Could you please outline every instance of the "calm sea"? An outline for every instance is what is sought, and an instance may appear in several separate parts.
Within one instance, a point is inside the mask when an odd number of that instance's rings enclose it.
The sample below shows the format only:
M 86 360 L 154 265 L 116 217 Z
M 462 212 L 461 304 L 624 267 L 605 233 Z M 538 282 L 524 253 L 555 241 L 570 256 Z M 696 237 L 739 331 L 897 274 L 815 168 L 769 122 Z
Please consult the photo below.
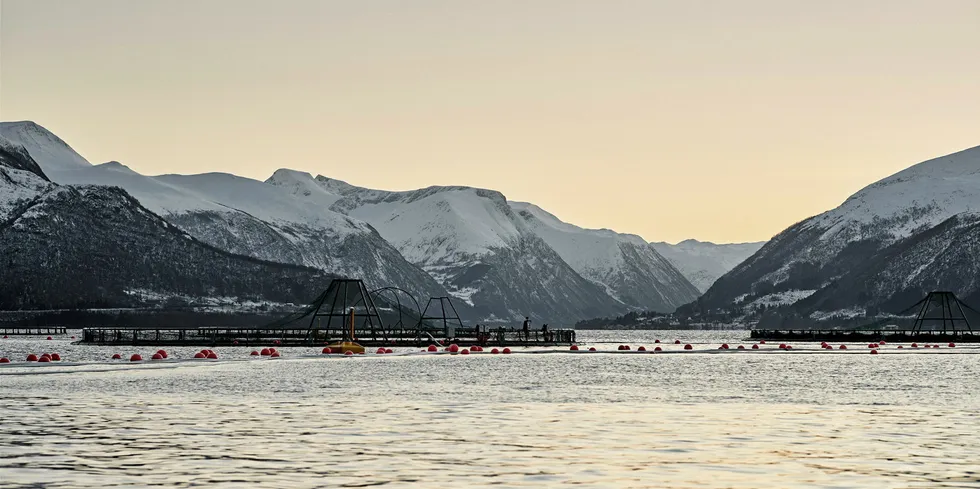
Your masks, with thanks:
M 887 344 L 879 355 L 870 355 L 865 345 L 854 345 L 846 352 L 826 352 L 807 344 L 794 344 L 793 352 L 779 352 L 771 344 L 757 352 L 716 351 L 721 342 L 750 345 L 743 332 L 580 332 L 583 345 L 615 350 L 618 342 L 652 347 L 656 337 L 669 342 L 667 354 L 533 354 L 520 351 L 512 355 L 367 355 L 357 358 L 311 358 L 314 348 L 289 348 L 281 360 L 251 359 L 246 348 L 219 348 L 220 361 L 179 361 L 139 364 L 106 361 L 113 352 L 149 354 L 156 349 L 72 346 L 69 339 L 0 339 L 0 354 L 18 362 L 0 368 L 0 488 L 15 487 L 492 487 L 823 488 L 980 488 L 980 351 L 967 345 L 916 351 Z M 60 364 L 26 366 L 22 361 L 27 354 L 57 351 L 66 359 Z M 188 358 L 196 349 L 170 349 L 171 357 Z M 682 352 L 673 339 L 694 343 L 696 352 Z

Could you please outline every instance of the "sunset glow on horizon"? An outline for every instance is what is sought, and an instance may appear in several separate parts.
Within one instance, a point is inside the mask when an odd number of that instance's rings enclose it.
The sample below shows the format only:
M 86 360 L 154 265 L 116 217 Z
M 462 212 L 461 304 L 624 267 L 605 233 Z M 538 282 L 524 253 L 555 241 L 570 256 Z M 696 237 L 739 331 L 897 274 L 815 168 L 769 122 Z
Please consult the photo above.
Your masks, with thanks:
M 1 0 L 0 5 L 0 120 L 32 120 L 51 130 L 94 164 L 116 160 L 143 174 L 227 172 L 265 181 L 279 167 L 320 174 L 364 187 L 404 190 L 436 185 L 466 185 L 500 190 L 511 200 L 532 202 L 572 224 L 638 234 L 650 241 L 708 240 L 722 243 L 766 240 L 791 224 L 834 207 L 862 187 L 920 161 L 980 145 L 980 2 L 964 0 L 787 2 L 774 0 L 724 1 L 381 1 Z

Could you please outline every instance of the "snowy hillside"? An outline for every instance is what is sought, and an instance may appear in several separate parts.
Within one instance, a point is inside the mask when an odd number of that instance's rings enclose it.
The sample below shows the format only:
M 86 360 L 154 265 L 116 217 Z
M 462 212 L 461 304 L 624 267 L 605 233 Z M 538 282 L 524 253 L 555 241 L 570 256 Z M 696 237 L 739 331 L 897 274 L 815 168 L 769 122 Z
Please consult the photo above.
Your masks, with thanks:
M 632 308 L 662 312 L 671 312 L 679 306 L 696 299 L 700 292 L 669 262 L 639 236 L 617 233 L 607 229 L 585 229 L 564 222 L 537 206 L 528 203 L 510 202 L 510 206 L 522 217 L 531 230 L 552 247 L 573 269 L 586 278 L 604 287 L 610 295 Z
M 289 192 L 262 182 L 228 174 L 220 174 L 144 176 L 117 162 L 91 165 L 57 137 L 34 123 L 4 123 L 2 130 L 30 143 L 24 146 L 53 181 L 61 184 L 117 186 L 124 189 L 144 206 L 201 241 L 226 251 L 281 263 L 311 266 L 332 274 L 363 278 L 371 288 L 394 285 L 410 291 L 420 297 L 445 294 L 445 290 L 423 271 L 403 258 L 400 253 L 367 224 L 295 196 Z
M 675 244 L 659 242 L 649 244 L 668 260 L 703 293 L 720 277 L 760 249 L 765 242 L 726 244 L 717 244 L 709 242 L 703 242 L 691 239 Z
M 0 267 L 0 309 L 35 309 L 89 307 L 130 307 L 144 305 L 132 290 L 150 291 L 157 297 L 201 298 L 207 296 L 221 296 L 236 299 L 302 303 L 315 296 L 316 288 L 326 279 L 321 272 L 308 268 L 264 262 L 218 250 L 192 238 L 149 211 L 119 188 L 99 186 L 65 186 L 50 182 L 24 146 L 0 136 L 0 252 L 4 266 Z
M 897 304 L 899 294 L 904 299 L 936 287 L 949 287 L 962 282 L 934 270 L 947 270 L 949 265 L 930 255 L 907 256 L 911 249 L 936 251 L 938 257 L 960 248 L 959 242 L 947 239 L 952 235 L 962 240 L 973 240 L 975 212 L 980 211 L 980 146 L 921 163 L 866 187 L 848 199 L 837 208 L 799 223 L 780 233 L 755 254 L 716 282 L 695 307 L 702 309 L 727 307 L 737 300 L 741 306 L 751 308 L 760 297 L 775 294 L 799 297 L 798 309 L 813 317 L 826 316 L 830 307 L 843 309 Z M 881 281 L 887 268 L 887 287 L 854 281 L 854 277 L 873 277 Z M 973 293 L 972 285 L 964 285 L 965 289 L 957 292 L 964 296 Z M 970 263 L 961 263 L 962 269 L 972 269 Z M 841 287 L 849 282 L 851 291 Z M 968 259 L 957 254 L 957 260 Z M 947 238 L 944 246 L 939 240 Z
M 515 321 L 527 314 L 539 322 L 570 320 L 606 315 L 625 310 L 626 306 L 606 293 L 605 289 L 584 278 L 518 216 L 500 192 L 466 187 L 436 187 L 404 192 L 390 192 L 356 187 L 340 181 L 320 176 L 310 180 L 309 175 L 287 170 L 279 170 L 267 182 L 285 188 L 311 201 L 330 205 L 331 209 L 370 223 L 389 242 L 396 246 L 407 259 L 423 268 L 460 301 L 471 305 L 488 321 Z

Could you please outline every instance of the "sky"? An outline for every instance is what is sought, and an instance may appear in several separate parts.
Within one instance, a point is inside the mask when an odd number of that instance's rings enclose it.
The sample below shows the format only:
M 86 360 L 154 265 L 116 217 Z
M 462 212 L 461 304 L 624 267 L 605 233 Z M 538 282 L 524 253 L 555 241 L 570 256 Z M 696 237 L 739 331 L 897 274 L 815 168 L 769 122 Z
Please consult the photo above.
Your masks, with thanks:
M 280 167 L 301 170 L 367 187 L 400 190 L 436 185 L 466 185 L 501 190 L 510 200 L 529 201 L 576 225 L 638 234 L 651 241 L 708 240 L 721 243 L 766 240 L 793 223 L 834 207 L 865 185 L 923 160 L 980 145 L 980 0 L 889 1 L 699 0 L 411 0 L 277 0 L 0 0 L 0 120 L 32 120 L 50 129 L 93 163 L 117 160 L 144 174 L 226 172 L 264 180 Z

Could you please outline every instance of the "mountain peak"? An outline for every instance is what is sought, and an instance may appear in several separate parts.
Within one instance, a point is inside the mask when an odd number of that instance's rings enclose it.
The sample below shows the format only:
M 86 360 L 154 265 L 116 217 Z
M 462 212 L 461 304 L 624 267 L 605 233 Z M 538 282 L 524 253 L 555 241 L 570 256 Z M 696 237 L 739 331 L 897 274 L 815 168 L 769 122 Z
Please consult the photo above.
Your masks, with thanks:
M 45 172 L 50 173 L 66 170 L 72 170 L 92 165 L 60 138 L 42 126 L 32 121 L 18 121 L 16 122 L 0 122 L 0 136 L 23 146 L 30 156 L 40 165 Z

